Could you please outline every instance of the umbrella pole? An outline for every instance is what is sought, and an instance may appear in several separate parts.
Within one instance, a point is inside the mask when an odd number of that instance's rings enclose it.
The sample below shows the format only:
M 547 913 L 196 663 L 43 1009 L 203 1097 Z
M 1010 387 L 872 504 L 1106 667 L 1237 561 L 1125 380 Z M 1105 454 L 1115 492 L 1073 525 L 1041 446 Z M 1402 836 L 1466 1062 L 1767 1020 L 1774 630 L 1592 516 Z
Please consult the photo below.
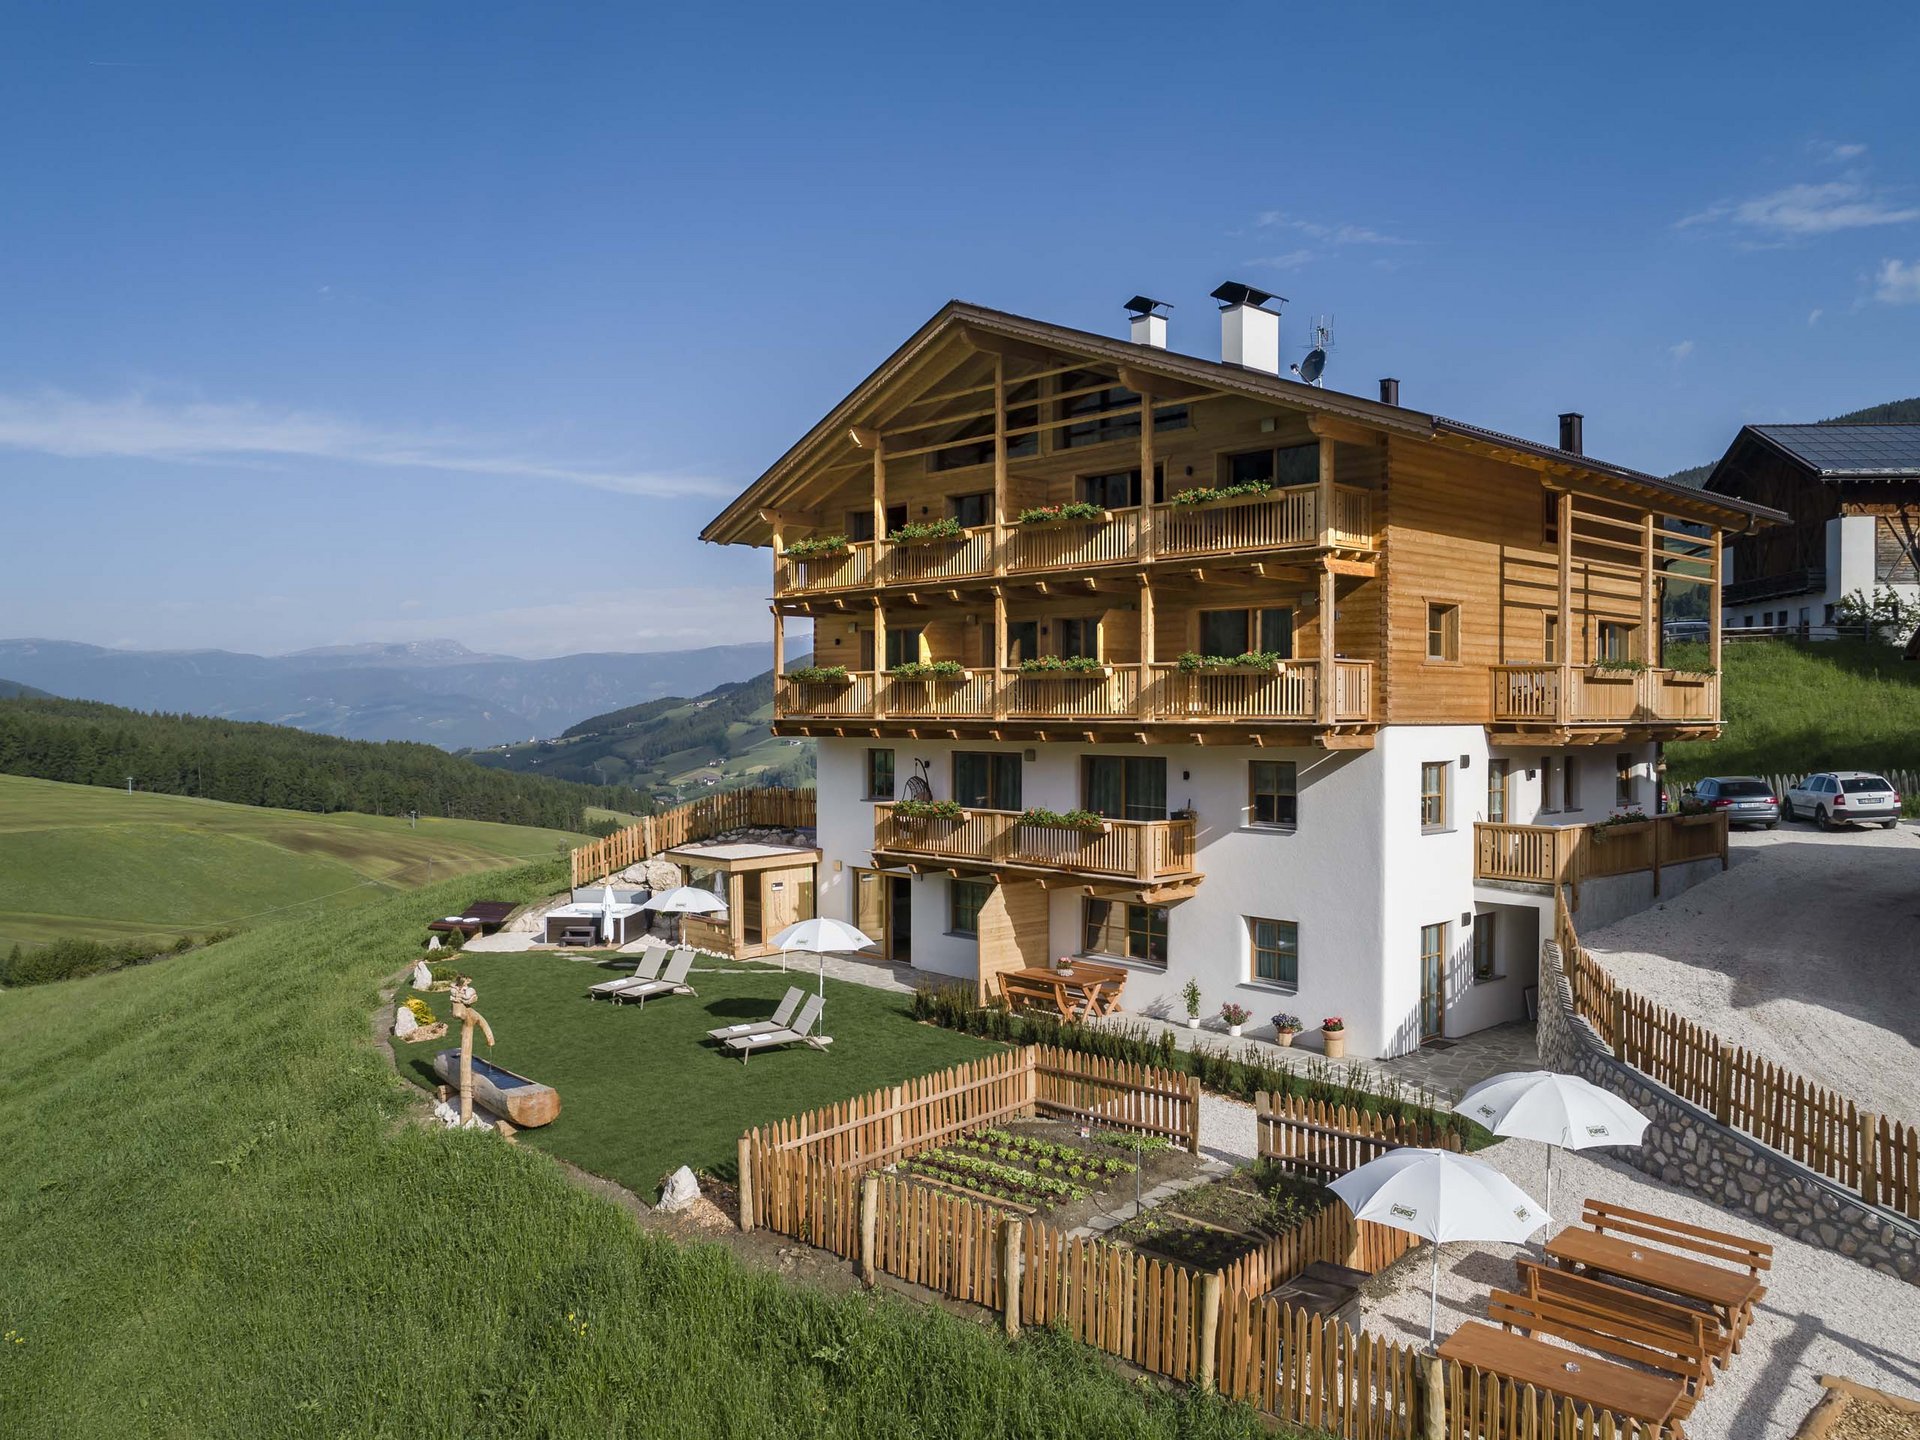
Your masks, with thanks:
M 1429 1346 L 1434 1345 L 1437 1328 L 1437 1281 L 1440 1243 L 1436 1239 L 1432 1244 L 1433 1251 L 1430 1284 L 1430 1305 Z
M 1553 1210 L 1553 1166 L 1556 1147 L 1549 1142 L 1547 1149 L 1547 1157 L 1545 1195 L 1545 1206 L 1547 1217 L 1545 1229 L 1546 1237 L 1543 1241 L 1543 1247 L 1552 1238 Z

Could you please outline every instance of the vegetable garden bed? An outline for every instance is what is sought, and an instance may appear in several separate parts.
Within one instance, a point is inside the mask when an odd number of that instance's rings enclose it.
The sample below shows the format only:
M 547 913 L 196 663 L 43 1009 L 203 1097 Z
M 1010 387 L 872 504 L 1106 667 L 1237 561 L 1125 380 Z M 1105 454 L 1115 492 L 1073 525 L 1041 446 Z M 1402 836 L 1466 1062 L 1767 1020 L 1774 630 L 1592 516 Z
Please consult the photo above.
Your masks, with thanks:
M 1081 1130 L 1060 1121 L 1026 1121 L 1003 1128 L 984 1128 L 964 1133 L 931 1150 L 919 1152 L 897 1164 L 896 1172 L 919 1183 L 958 1193 L 1023 1214 L 1048 1213 L 1050 1223 L 1076 1225 L 1092 1214 L 1121 1208 L 1131 1200 L 1137 1185 L 1149 1188 L 1174 1174 L 1186 1173 L 1193 1159 L 1161 1139 L 1102 1129 Z
M 1114 1234 L 1136 1249 L 1200 1269 L 1218 1270 L 1271 1239 L 1287 1234 L 1333 1202 L 1325 1187 L 1272 1166 L 1255 1166 L 1180 1193 L 1126 1222 Z

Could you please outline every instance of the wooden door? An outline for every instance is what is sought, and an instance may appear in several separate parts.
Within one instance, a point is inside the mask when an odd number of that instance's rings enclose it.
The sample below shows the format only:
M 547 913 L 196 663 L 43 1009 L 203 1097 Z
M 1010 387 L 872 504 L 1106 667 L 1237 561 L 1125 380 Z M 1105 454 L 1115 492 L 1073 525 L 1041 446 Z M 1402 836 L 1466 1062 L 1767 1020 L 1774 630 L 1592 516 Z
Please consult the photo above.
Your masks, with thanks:
M 856 869 L 853 924 L 876 943 L 876 951 L 883 959 L 894 960 L 891 908 L 892 877 L 874 870 Z
M 1445 1026 L 1445 967 L 1447 924 L 1423 926 L 1421 931 L 1419 1033 L 1420 1042 L 1442 1037 Z

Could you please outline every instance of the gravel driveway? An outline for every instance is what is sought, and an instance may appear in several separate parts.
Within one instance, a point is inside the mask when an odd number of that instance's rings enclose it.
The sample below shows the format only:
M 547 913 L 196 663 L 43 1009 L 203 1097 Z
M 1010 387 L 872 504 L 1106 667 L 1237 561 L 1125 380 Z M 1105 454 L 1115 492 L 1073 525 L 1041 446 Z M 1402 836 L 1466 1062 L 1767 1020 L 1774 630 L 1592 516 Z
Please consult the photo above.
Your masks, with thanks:
M 1625 986 L 1883 1114 L 1920 1121 L 1920 866 L 1920 835 L 1910 821 L 1897 828 L 1821 832 L 1808 823 L 1787 822 L 1776 831 L 1735 832 L 1731 870 L 1647 911 L 1580 938 Z

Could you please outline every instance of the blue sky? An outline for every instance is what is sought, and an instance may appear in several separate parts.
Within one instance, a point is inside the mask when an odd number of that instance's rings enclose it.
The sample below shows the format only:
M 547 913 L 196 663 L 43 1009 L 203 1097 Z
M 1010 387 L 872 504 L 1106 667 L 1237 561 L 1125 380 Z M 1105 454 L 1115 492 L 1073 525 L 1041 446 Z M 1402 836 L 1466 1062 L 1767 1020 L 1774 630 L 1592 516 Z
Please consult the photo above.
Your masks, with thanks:
M 1218 353 L 1209 289 L 1233 277 L 1288 295 L 1282 347 L 1297 355 L 1312 314 L 1336 316 L 1331 385 L 1364 393 L 1393 373 L 1408 404 L 1545 440 L 1559 410 L 1583 409 L 1590 452 L 1660 472 L 1715 458 L 1743 421 L 1815 418 L 1920 391 L 1920 169 L 1911 80 L 1920 16 L 1911 6 L 1318 7 L 1002 6 L 169 5 L 14 7 L 0 65 L 0 635 L 275 652 L 331 642 L 447 636 L 510 654 L 662 648 L 764 637 L 767 554 L 699 545 L 699 524 L 951 296 L 1118 334 L 1135 291 L 1173 300 L 1173 348 Z

